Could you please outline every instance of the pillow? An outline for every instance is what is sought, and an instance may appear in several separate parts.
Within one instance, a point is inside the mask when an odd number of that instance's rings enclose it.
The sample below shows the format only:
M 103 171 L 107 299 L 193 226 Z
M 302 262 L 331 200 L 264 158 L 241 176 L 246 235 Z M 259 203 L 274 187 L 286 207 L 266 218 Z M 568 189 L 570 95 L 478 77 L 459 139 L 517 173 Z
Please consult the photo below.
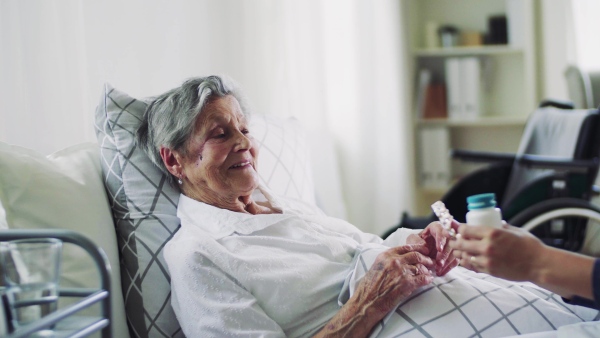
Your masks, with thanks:
M 253 115 L 250 120 L 249 130 L 259 145 L 258 175 L 261 183 L 269 187 L 275 194 L 299 199 L 312 204 L 316 204 L 315 191 L 311 169 L 309 145 L 304 130 L 298 120 L 291 118 L 285 119 L 269 117 L 262 115 Z
M 128 337 L 124 316 L 122 295 L 117 291 L 121 289 L 116 241 L 116 237 L 108 201 L 102 181 L 98 145 L 90 143 L 80 144 L 55 153 L 46 157 L 28 149 L 0 142 L 0 201 L 4 210 L 5 220 L 0 220 L 0 228 L 7 226 L 12 229 L 35 229 L 40 228 L 65 229 L 78 232 L 87 237 L 103 249 L 113 267 L 111 284 L 113 337 Z M 63 246 L 63 257 L 60 287 L 98 287 L 98 273 L 92 260 L 82 248 L 71 244 Z
M 111 203 L 121 258 L 121 272 L 127 319 L 130 327 L 130 334 L 134 337 L 182 337 L 183 335 L 170 304 L 170 277 L 162 253 L 162 248 L 178 229 L 180 224 L 176 214 L 179 191 L 167 183 L 166 177 L 135 144 L 134 136 L 148 103 L 147 99 L 138 100 L 106 84 L 96 111 L 96 128 L 98 140 L 101 146 L 101 160 L 105 184 Z M 252 119 L 250 130 L 257 140 L 261 151 L 258 171 L 261 181 L 276 193 L 305 200 L 314 204 L 314 191 L 310 169 L 309 154 L 302 130 L 298 122 L 292 119 L 283 120 L 258 116 Z

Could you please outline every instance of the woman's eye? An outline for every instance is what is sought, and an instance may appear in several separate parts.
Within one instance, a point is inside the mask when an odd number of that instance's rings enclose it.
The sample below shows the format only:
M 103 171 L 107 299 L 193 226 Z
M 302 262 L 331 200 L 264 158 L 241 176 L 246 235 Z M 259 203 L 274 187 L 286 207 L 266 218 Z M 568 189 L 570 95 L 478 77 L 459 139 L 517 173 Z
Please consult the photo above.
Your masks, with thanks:
M 214 130 L 213 129 L 212 136 L 214 138 L 222 138 L 226 137 L 226 130 L 223 128 L 218 128 Z
M 245 128 L 241 130 L 242 133 L 246 135 L 250 133 L 251 132 L 247 129 Z

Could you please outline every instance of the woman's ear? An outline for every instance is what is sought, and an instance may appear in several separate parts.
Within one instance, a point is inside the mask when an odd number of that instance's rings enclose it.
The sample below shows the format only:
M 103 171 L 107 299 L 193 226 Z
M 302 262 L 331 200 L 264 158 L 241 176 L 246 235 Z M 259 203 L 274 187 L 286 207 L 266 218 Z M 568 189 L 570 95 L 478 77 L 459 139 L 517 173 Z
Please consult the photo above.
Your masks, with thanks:
M 160 154 L 163 162 L 169 172 L 176 177 L 181 177 L 182 173 L 182 168 L 181 157 L 173 150 L 167 147 L 161 146 L 160 150 Z

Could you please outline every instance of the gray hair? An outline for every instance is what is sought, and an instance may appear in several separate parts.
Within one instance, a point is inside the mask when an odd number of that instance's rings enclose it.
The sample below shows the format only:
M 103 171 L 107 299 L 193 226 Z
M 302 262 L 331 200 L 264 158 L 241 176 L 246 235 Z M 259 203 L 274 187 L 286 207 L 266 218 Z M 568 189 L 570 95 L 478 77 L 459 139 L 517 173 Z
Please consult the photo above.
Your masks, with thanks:
M 192 78 L 185 81 L 182 85 L 167 92 L 155 98 L 146 109 L 143 119 L 136 133 L 136 141 L 138 146 L 148 155 L 150 159 L 167 177 L 170 183 L 174 185 L 175 179 L 165 166 L 160 155 L 161 146 L 181 152 L 185 157 L 187 149 L 187 143 L 195 129 L 195 122 L 205 106 L 211 98 L 231 95 L 235 97 L 240 104 L 242 112 L 245 116 L 249 115 L 245 100 L 236 84 L 230 79 L 214 76 Z

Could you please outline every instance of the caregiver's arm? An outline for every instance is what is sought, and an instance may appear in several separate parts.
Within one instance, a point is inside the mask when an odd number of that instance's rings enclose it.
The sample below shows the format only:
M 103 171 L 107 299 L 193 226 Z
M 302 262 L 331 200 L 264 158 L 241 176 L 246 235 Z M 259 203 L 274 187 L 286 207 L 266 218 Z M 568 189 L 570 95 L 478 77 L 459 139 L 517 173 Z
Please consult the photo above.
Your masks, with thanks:
M 592 277 L 595 259 L 575 253 L 562 250 L 544 245 L 539 239 L 526 230 L 508 225 L 501 229 L 482 226 L 472 226 L 462 225 L 459 229 L 460 236 L 458 240 L 451 242 L 455 255 L 461 259 L 461 265 L 474 270 L 488 273 L 495 276 L 515 281 L 529 281 L 554 292 L 566 298 L 576 295 L 590 299 L 594 299 L 592 284 Z
M 360 283 L 357 289 L 353 295 L 340 310 L 324 327 L 315 337 L 366 337 L 375 325 L 397 306 L 399 302 L 408 296 L 415 290 L 432 282 L 433 277 L 430 271 L 435 265 L 432 259 L 426 256 L 429 252 L 425 246 L 415 246 L 408 245 L 389 249 L 378 256 L 370 269 Z

